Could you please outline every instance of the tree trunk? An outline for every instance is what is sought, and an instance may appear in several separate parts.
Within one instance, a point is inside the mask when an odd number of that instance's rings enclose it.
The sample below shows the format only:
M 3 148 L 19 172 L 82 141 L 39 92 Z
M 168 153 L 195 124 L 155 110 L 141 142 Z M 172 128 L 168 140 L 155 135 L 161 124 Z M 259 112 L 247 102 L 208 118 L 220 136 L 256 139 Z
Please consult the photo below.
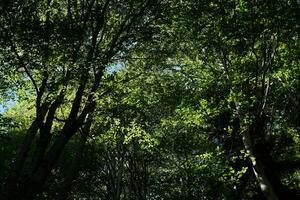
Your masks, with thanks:
M 279 198 L 278 194 L 277 194 L 275 189 L 268 178 L 266 170 L 268 170 L 261 160 L 257 157 L 254 148 L 250 132 L 247 127 L 243 124 L 243 120 L 244 122 L 242 111 L 238 103 L 236 101 L 236 110 L 239 118 L 240 124 L 240 129 L 246 129 L 242 131 L 242 138 L 244 146 L 247 152 L 250 156 L 250 158 L 252 165 L 252 169 L 261 189 L 261 190 L 266 198 L 266 199 L 271 200 L 278 200 Z
M 81 134 L 80 140 L 79 140 L 76 152 L 73 159 L 69 172 L 62 185 L 61 194 L 59 198 L 63 200 L 69 199 L 70 192 L 72 188 L 72 184 L 78 175 L 80 164 L 83 154 L 86 142 L 89 134 L 92 121 L 92 120 L 89 116 L 89 118 L 86 123 Z
M 265 197 L 269 200 L 274 200 L 279 199 L 278 195 L 275 190 L 275 189 L 269 180 L 266 171 L 268 170 L 264 165 L 262 161 L 257 157 L 256 158 L 255 153 L 253 149 L 253 145 L 251 139 L 251 137 L 248 131 L 245 131 L 242 137 L 244 145 L 245 148 L 250 155 L 251 163 L 252 163 L 252 167 L 254 174 Z
M 42 124 L 40 131 L 40 137 L 37 145 L 36 150 L 33 156 L 32 162 L 32 166 L 31 173 L 32 174 L 37 170 L 43 158 L 47 148 L 50 142 L 52 137 L 51 132 L 52 127 L 54 119 L 55 114 L 57 109 L 61 104 L 63 100 L 64 94 L 64 93 L 62 90 L 60 94 L 56 99 L 51 105 L 48 112 L 45 123 Z
M 22 173 L 23 168 L 29 151 L 31 147 L 31 145 L 43 119 L 46 115 L 47 109 L 44 108 L 39 111 L 38 115 L 31 125 L 27 131 L 21 147 L 12 165 L 10 173 L 7 179 L 5 189 L 5 193 L 6 199 L 10 199 L 14 200 L 15 198 L 16 191 L 18 191 L 18 184 L 20 176 Z
M 83 79 L 76 93 L 68 119 L 65 124 L 60 133 L 44 158 L 40 163 L 38 168 L 34 174 L 32 174 L 29 180 L 22 184 L 22 188 L 18 193 L 18 199 L 34 199 L 37 193 L 41 191 L 44 183 L 50 172 L 60 155 L 65 146 L 70 139 L 77 131 L 83 122 L 78 120 L 77 117 L 80 107 L 81 101 L 83 96 L 86 83 L 86 77 L 83 75 Z M 87 102 L 86 107 L 90 104 Z
M 40 165 L 37 171 L 33 174 L 28 183 L 28 184 L 24 185 L 25 188 L 23 190 L 20 194 L 19 199 L 29 200 L 34 199 L 34 198 L 38 192 L 39 193 L 42 189 L 43 185 L 51 171 L 51 170 L 58 159 L 62 151 L 67 143 L 71 137 L 71 134 L 60 134 L 56 139 L 56 140 Z M 69 133 L 73 133 L 77 131 L 73 129 L 69 129 Z

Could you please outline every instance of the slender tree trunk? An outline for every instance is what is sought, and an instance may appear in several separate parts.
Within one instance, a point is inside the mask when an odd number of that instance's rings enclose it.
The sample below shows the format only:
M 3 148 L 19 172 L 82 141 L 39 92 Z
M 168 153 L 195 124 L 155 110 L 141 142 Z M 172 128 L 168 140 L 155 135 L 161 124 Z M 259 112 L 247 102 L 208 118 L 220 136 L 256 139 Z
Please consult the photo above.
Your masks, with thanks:
M 123 167 L 124 162 L 123 164 L 123 157 L 122 159 L 121 157 L 122 161 L 121 159 L 120 163 L 118 163 L 118 168 L 116 174 L 116 189 L 115 200 L 119 200 L 121 199 L 122 185 L 123 169 L 124 165 Z
M 117 146 L 117 158 L 118 158 L 116 163 L 115 178 L 115 186 L 114 184 L 115 190 L 115 194 L 113 194 L 114 196 L 113 200 L 119 200 L 121 199 L 122 187 L 123 170 L 124 166 L 124 143 L 123 145 L 124 139 L 122 135 L 120 141 L 118 141 Z

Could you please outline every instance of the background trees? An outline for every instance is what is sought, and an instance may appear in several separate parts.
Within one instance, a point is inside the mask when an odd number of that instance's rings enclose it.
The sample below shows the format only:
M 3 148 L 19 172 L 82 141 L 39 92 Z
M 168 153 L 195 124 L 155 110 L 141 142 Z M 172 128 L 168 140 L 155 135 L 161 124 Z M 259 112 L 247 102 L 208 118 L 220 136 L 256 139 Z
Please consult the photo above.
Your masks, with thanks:
M 0 116 L 1 138 L 1 177 L 6 180 L 1 187 L 4 199 L 69 199 L 82 198 L 95 199 L 241 199 L 296 199 L 299 194 L 299 123 L 297 111 L 299 107 L 298 87 L 299 61 L 299 24 L 297 20 L 299 5 L 298 1 L 178 1 L 93 1 L 50 1 L 28 1 L 4 2 L 1 6 L 1 68 L 0 99 L 3 103 L 10 99 L 15 99 Z

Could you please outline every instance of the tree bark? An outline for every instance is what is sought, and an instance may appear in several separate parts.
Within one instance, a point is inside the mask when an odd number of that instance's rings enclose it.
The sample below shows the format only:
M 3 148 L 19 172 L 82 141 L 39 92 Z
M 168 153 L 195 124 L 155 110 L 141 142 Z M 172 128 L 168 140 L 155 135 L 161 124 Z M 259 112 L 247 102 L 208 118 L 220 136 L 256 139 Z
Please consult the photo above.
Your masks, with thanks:
M 29 179 L 24 182 L 21 186 L 20 190 L 14 195 L 12 199 L 16 199 L 15 197 L 17 196 L 17 199 L 33 199 L 36 195 L 42 188 L 43 185 L 55 162 L 56 162 L 64 147 L 71 137 L 75 134 L 81 124 L 78 124 L 77 116 L 80 108 L 81 100 L 83 96 L 86 83 L 86 81 L 82 81 L 76 93 L 72 106 L 68 119 L 61 131 L 61 133 L 56 139 L 56 140 L 45 157 L 40 163 L 38 168 L 35 173 L 30 176 Z M 17 192 L 10 194 L 11 195 Z M 31 142 L 29 146 L 30 148 Z M 41 118 L 36 118 L 39 119 Z
M 59 135 L 51 148 L 40 165 L 38 169 L 35 174 L 32 175 L 29 182 L 25 186 L 24 190 L 19 194 L 19 199 L 30 200 L 30 199 L 34 199 L 38 192 L 39 193 L 42 189 L 43 185 L 51 171 L 55 162 L 56 162 L 60 155 L 64 147 L 67 143 L 69 141 L 70 137 L 69 135 L 61 134 L 60 137 Z M 75 130 L 70 130 L 71 133 Z
M 42 127 L 40 130 L 40 136 L 35 153 L 34 153 L 32 161 L 32 165 L 31 174 L 33 174 L 38 168 L 43 158 L 49 143 L 50 143 L 52 135 L 51 134 L 52 125 L 53 123 L 55 114 L 57 109 L 61 104 L 64 96 L 64 92 L 62 90 L 60 94 L 56 99 L 51 105 L 48 112 L 45 123 L 43 123 Z
M 15 199 L 14 193 L 15 195 L 17 190 L 18 192 L 18 184 L 20 176 L 22 173 L 23 168 L 29 151 L 31 147 L 31 145 L 38 130 L 46 114 L 47 110 L 46 106 L 44 106 L 38 111 L 37 116 L 27 131 L 21 147 L 13 163 L 12 164 L 11 170 L 6 182 L 5 191 L 5 195 L 6 199 Z
M 250 155 L 250 157 L 252 165 L 252 169 L 257 180 L 261 189 L 261 190 L 266 198 L 266 199 L 270 200 L 274 200 L 279 199 L 278 195 L 275 190 L 275 189 L 269 180 L 266 171 L 268 170 L 264 165 L 262 161 L 255 156 L 255 153 L 253 149 L 253 145 L 251 139 L 251 137 L 248 131 L 245 131 L 242 137 L 244 145 L 245 148 Z
M 238 103 L 239 102 L 235 102 L 236 106 L 236 110 L 239 118 L 240 124 L 240 128 L 242 129 L 246 128 L 242 132 L 242 138 L 244 146 L 247 152 L 250 156 L 250 158 L 252 165 L 252 169 L 261 189 L 261 190 L 266 198 L 266 199 L 271 200 L 276 200 L 280 199 L 274 187 L 268 178 L 266 170 L 268 170 L 264 165 L 262 161 L 256 156 L 256 152 L 255 152 L 250 132 L 246 126 L 245 128 L 244 121 L 242 111 Z
M 69 199 L 70 192 L 72 188 L 72 184 L 78 175 L 80 167 L 80 163 L 82 158 L 85 146 L 88 136 L 92 122 L 92 117 L 90 117 L 88 116 L 87 122 L 83 128 L 80 139 L 79 140 L 76 152 L 73 159 L 69 172 L 62 185 L 61 194 L 59 198 L 63 200 Z

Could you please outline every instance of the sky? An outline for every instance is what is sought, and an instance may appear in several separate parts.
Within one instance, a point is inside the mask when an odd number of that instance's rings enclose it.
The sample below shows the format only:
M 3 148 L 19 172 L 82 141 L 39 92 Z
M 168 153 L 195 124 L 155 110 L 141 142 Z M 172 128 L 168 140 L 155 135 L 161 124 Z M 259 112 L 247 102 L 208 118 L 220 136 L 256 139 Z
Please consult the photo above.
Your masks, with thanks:
M 3 113 L 4 112 L 4 108 L 0 103 L 0 113 Z
M 111 74 L 117 71 L 123 70 L 122 69 L 123 67 L 121 63 L 116 63 L 114 64 L 109 67 L 108 68 L 107 70 L 109 74 Z M 11 100 L 9 101 L 4 103 L 4 104 L 0 102 L 0 114 L 4 112 L 7 108 L 11 107 L 14 103 L 15 102 Z
M 122 69 L 123 67 L 121 63 L 116 63 L 112 65 L 107 68 L 108 73 L 111 74 L 117 71 L 123 70 Z
M 14 101 L 13 100 L 9 100 L 9 101 L 2 103 L 0 101 L 0 114 L 4 112 L 5 110 L 14 105 Z

